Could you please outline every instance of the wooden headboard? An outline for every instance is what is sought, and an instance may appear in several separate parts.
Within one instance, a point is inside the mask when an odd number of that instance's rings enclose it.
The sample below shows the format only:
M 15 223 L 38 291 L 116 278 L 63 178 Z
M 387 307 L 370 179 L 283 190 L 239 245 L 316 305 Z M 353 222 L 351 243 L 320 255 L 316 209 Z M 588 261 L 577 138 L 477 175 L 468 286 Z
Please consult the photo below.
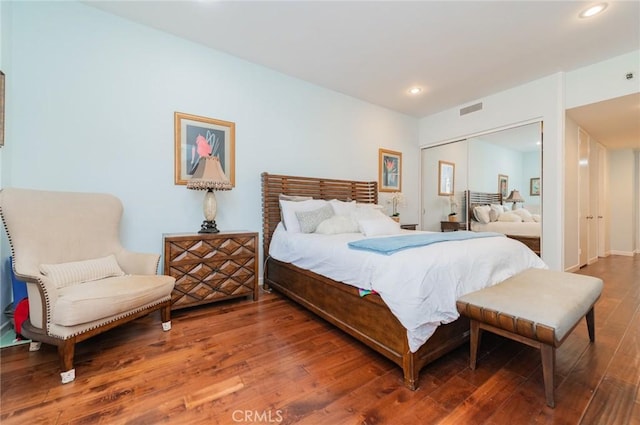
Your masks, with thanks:
M 378 197 L 377 182 L 371 182 L 344 180 L 278 175 L 269 174 L 265 172 L 261 174 L 262 182 L 263 243 L 263 253 L 266 259 L 268 253 L 268 249 L 272 235 L 281 219 L 279 201 L 279 194 L 301 196 L 309 196 L 318 199 L 350 201 L 354 200 L 359 203 L 378 203 Z
M 502 193 L 494 193 L 476 192 L 467 190 L 465 193 L 466 199 L 468 200 L 467 204 L 469 221 L 473 219 L 473 208 L 479 205 L 502 204 Z

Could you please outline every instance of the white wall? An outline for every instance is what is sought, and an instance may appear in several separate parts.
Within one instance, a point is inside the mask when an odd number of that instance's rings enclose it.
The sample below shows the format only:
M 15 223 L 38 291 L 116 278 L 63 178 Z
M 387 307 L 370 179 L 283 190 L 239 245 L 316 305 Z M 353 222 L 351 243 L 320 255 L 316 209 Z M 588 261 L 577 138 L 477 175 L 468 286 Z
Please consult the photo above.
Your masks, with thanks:
M 518 190 L 523 196 L 528 193 L 528 186 L 529 180 L 527 179 L 525 185 L 525 178 L 523 169 L 524 161 L 523 153 L 515 150 L 503 147 L 482 141 L 481 138 L 469 139 L 469 189 L 473 191 L 488 192 L 498 192 L 498 174 L 500 174 L 508 176 L 508 194 L 513 190 Z
M 126 247 L 133 250 L 161 253 L 163 232 L 197 231 L 203 219 L 201 209 L 203 193 L 174 185 L 174 142 L 173 113 L 177 111 L 231 121 L 236 123 L 236 187 L 231 191 L 218 193 L 218 228 L 261 231 L 260 173 L 264 171 L 283 174 L 365 180 L 378 180 L 378 147 L 403 152 L 403 190 L 408 202 L 400 211 L 408 222 L 418 223 L 419 157 L 417 120 L 313 85 L 184 40 L 121 19 L 75 2 L 13 3 L 11 41 L 13 75 L 9 100 L 14 104 L 11 125 L 16 130 L 6 142 L 11 145 L 10 170 L 2 182 L 4 186 L 76 191 L 105 191 L 119 196 L 125 205 L 121 238 Z
M 484 98 L 471 101 L 464 105 L 423 118 L 420 122 L 420 145 L 424 147 L 447 141 L 458 140 L 507 127 L 541 120 L 544 124 L 544 139 L 542 163 L 543 184 L 542 197 L 543 220 L 542 233 L 542 257 L 552 269 L 563 270 L 563 239 L 557 235 L 563 235 L 563 171 L 562 160 L 563 156 L 564 125 L 563 74 L 555 74 Z M 459 108 L 479 101 L 483 102 L 483 110 L 460 117 Z
M 637 196 L 636 169 L 634 152 L 628 148 L 623 150 L 609 150 L 609 164 L 610 198 L 611 202 L 609 206 L 611 241 L 611 253 L 621 255 L 633 255 L 636 250 L 636 238 L 638 223 L 636 208 Z
M 639 50 L 622 55 L 566 73 L 565 95 L 566 109 L 577 107 L 640 92 L 640 49 Z M 625 76 L 630 72 L 634 73 L 635 77 L 633 80 L 627 80 Z

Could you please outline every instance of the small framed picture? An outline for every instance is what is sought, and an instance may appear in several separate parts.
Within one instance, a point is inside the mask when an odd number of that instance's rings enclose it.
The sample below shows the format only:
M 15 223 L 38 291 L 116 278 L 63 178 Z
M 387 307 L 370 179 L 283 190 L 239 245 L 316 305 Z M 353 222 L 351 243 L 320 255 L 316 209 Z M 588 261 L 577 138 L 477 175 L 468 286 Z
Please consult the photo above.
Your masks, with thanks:
M 204 156 L 218 156 L 223 170 L 233 186 L 235 186 L 235 123 L 183 113 L 175 112 L 174 117 L 175 144 L 174 149 L 175 160 L 174 171 L 174 184 L 179 185 L 186 185 L 188 180 L 192 177 L 200 158 Z
M 508 190 L 508 176 L 506 175 L 499 174 L 498 177 L 498 191 L 502 196 L 503 200 L 507 198 L 509 193 Z
M 455 163 L 440 160 L 438 163 L 439 168 L 438 177 L 438 196 L 446 196 L 453 195 L 455 190 Z
M 402 153 L 383 149 L 379 149 L 379 173 L 378 190 L 381 192 L 401 192 L 402 170 Z
M 530 196 L 540 196 L 540 179 L 539 177 L 537 178 L 531 178 L 530 181 Z

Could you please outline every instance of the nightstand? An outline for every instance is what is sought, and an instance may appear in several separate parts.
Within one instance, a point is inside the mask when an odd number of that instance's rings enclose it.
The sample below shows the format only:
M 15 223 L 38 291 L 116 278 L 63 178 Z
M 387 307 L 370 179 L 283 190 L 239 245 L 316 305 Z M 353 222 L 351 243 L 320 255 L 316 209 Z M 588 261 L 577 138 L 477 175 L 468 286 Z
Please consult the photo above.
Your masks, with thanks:
M 239 297 L 252 296 L 254 301 L 258 299 L 258 232 L 231 231 L 209 234 L 163 234 L 164 254 L 164 274 L 177 278 L 172 295 L 172 309 L 177 309 L 216 302 Z
M 467 230 L 467 223 L 465 222 L 459 222 L 441 221 L 441 231 L 443 232 L 454 231 L 463 230 Z
M 410 230 L 416 230 L 417 228 L 417 224 L 402 224 L 399 226 L 403 229 Z

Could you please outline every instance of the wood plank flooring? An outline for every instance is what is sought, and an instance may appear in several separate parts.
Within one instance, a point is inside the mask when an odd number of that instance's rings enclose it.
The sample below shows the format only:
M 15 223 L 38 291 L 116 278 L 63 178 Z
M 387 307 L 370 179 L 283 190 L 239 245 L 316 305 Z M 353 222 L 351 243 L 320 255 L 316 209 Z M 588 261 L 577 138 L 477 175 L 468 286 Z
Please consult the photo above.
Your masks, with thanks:
M 605 279 L 604 293 L 596 306 L 596 343 L 590 345 L 584 320 L 557 352 L 556 409 L 546 407 L 539 351 L 485 332 L 476 371 L 469 370 L 468 344 L 422 369 L 418 391 L 412 392 L 403 387 L 401 368 L 279 295 L 262 293 L 259 302 L 239 301 L 173 312 L 173 330 L 164 334 L 156 313 L 79 344 L 76 351 L 76 381 L 61 386 L 56 348 L 43 345 L 39 352 L 29 352 L 26 345 L 1 349 L 0 402 L 1 424 L 313 424 L 476 424 L 621 424 L 640 425 L 640 257 L 610 256 L 579 271 Z

